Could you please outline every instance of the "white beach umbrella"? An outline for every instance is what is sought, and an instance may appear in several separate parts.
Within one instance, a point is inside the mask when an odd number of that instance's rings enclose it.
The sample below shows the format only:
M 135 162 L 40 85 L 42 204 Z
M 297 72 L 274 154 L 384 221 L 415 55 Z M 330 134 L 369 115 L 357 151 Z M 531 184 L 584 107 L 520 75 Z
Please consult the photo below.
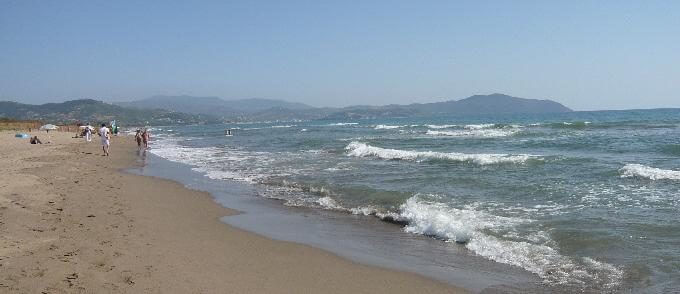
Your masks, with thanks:
M 82 125 L 84 126 L 79 126 L 80 129 L 85 129 L 87 128 L 91 130 L 95 130 L 93 129 L 95 128 L 90 125 L 86 125 L 88 126 Z
M 47 124 L 42 126 L 41 125 L 40 130 L 55 130 L 59 128 L 58 126 L 51 124 Z
M 49 130 L 55 130 L 59 128 L 58 126 L 51 124 L 47 124 L 40 127 L 40 130 L 46 130 L 48 133 L 48 142 L 46 143 L 51 143 L 51 135 L 49 135 Z

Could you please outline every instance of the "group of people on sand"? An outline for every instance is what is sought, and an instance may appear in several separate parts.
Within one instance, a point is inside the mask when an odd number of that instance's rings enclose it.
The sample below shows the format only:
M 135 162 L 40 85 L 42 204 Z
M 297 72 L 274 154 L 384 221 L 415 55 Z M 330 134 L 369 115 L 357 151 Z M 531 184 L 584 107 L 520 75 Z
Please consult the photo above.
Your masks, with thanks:
M 144 149 L 149 149 L 148 144 L 150 140 L 150 132 L 146 127 L 143 131 L 139 129 L 136 130 L 135 139 L 139 148 L 141 149 L 143 144 Z
M 98 131 L 98 135 L 100 136 L 101 140 L 103 155 L 105 156 L 109 156 L 110 146 L 110 142 L 112 134 L 111 130 L 107 127 L 105 123 L 101 123 L 101 127 Z M 146 128 L 142 130 L 140 129 L 136 129 L 135 140 L 139 148 L 141 149 L 143 148 L 148 149 L 151 135 L 149 130 Z M 92 133 L 92 129 L 86 127 L 83 131 L 82 135 L 86 138 L 87 142 L 91 142 Z M 30 144 L 43 144 L 36 136 L 30 138 Z
M 38 137 L 36 136 L 32 137 L 31 137 L 29 141 L 31 145 L 32 144 L 42 144 L 42 143 Z
M 102 147 L 104 157 L 105 156 L 109 156 L 110 145 L 111 135 L 112 133 L 105 123 L 101 123 L 101 127 L 98 131 L 98 135 L 100 136 Z M 88 124 L 83 130 L 80 135 L 85 138 L 88 143 L 92 140 L 92 132 L 93 128 L 91 128 Z M 76 133 L 76 138 L 78 135 Z
M 148 143 L 149 144 L 151 134 L 149 130 L 145 128 L 144 130 L 136 129 L 135 140 L 137 142 L 138 148 L 142 148 L 149 149 Z M 102 144 L 102 148 L 105 156 L 109 156 L 109 151 L 111 135 L 111 131 L 107 128 L 105 124 L 103 124 L 99 130 L 99 135 L 101 136 Z

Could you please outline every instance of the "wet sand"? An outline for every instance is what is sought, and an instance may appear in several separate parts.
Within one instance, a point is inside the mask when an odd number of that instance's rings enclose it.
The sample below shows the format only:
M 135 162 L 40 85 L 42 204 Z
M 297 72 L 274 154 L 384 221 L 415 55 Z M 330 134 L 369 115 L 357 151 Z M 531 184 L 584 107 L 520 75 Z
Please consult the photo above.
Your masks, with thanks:
M 270 239 L 226 225 L 218 219 L 237 212 L 217 205 L 207 193 L 190 190 L 172 181 L 123 173 L 122 169 L 140 165 L 132 137 L 115 137 L 112 141 L 111 157 L 103 157 L 98 136 L 91 143 L 71 138 L 72 133 L 51 132 L 51 144 L 29 145 L 27 139 L 14 138 L 14 132 L 0 132 L 0 274 L 0 292 L 25 293 L 381 293 L 456 293 L 464 290 L 417 275 L 358 264 L 325 251 L 304 245 Z

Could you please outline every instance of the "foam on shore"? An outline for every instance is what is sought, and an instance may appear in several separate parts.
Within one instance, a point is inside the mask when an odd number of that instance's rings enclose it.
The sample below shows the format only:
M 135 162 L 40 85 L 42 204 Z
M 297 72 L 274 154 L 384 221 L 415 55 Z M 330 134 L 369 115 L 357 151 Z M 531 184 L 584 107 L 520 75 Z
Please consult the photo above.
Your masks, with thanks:
M 400 206 L 398 212 L 385 212 L 372 207 L 360 207 L 346 210 L 351 213 L 362 215 L 372 215 L 389 222 L 403 224 L 406 232 L 430 236 L 444 241 L 460 243 L 476 254 L 493 261 L 520 267 L 541 277 L 548 284 L 599 284 L 606 288 L 614 288 L 620 285 L 624 272 L 616 266 L 587 257 L 580 258 L 563 256 L 555 249 L 550 246 L 550 237 L 544 232 L 537 232 L 535 236 L 527 236 L 513 240 L 503 240 L 493 235 L 505 233 L 511 235 L 516 234 L 514 227 L 529 223 L 533 220 L 494 215 L 471 207 L 454 208 L 440 202 L 428 201 L 420 195 L 415 195 Z

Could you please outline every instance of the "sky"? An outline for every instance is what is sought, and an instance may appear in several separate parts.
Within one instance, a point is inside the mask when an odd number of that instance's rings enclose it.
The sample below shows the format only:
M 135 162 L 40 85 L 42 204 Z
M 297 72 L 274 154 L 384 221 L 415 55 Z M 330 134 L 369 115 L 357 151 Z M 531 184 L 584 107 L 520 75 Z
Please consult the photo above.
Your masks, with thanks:
M 34 104 L 86 98 L 108 101 L 129 101 L 156 95 L 218 96 L 226 99 L 257 98 L 282 99 L 317 106 L 373 105 L 419 103 L 458 99 L 477 94 L 502 93 L 518 97 L 555 100 L 577 110 L 680 107 L 680 1 L 252 1 L 62 1 L 0 0 L 0 99 Z

